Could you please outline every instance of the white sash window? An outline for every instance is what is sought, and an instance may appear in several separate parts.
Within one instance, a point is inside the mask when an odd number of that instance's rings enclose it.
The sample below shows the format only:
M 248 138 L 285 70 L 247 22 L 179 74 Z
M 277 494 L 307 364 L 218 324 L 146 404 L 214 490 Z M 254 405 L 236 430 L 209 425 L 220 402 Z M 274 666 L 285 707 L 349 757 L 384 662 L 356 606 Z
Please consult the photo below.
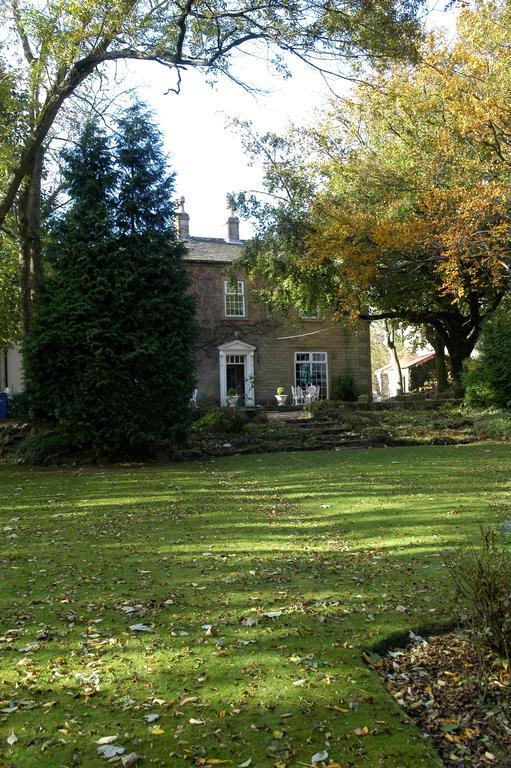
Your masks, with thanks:
M 245 317 L 245 302 L 244 281 L 231 281 L 225 280 L 224 285 L 225 315 L 227 317 Z

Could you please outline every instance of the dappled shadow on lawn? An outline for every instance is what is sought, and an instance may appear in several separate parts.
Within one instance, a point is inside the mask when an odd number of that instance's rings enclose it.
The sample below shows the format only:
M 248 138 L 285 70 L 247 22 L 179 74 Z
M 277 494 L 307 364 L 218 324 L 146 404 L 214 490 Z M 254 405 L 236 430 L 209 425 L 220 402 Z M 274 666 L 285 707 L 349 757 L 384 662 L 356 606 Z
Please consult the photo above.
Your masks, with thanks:
M 297 454 L 236 458 L 165 468 L 78 472 L 0 467 L 1 538 L 0 697 L 0 734 L 15 732 L 19 741 L 9 747 L 10 762 L 25 768 L 74 764 L 101 765 L 94 739 L 115 734 L 124 747 L 162 765 L 207 765 L 207 758 L 259 765 L 310 763 L 313 753 L 323 750 L 344 766 L 435 765 L 435 759 L 413 728 L 403 723 L 395 706 L 360 662 L 362 649 L 391 633 L 442 621 L 450 612 L 440 550 L 485 523 L 501 520 L 511 497 L 508 446 L 486 446 Z M 159 715 L 148 724 L 145 714 Z

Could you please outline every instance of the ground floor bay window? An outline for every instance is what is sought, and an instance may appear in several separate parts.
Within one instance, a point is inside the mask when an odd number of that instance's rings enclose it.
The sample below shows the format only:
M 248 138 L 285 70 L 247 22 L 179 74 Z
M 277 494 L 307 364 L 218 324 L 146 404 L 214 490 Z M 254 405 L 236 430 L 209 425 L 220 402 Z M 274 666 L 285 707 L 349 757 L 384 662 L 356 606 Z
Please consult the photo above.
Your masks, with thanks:
M 328 361 L 326 352 L 295 352 L 295 385 L 304 389 L 312 385 L 319 387 L 319 395 L 320 399 L 324 399 L 328 398 Z

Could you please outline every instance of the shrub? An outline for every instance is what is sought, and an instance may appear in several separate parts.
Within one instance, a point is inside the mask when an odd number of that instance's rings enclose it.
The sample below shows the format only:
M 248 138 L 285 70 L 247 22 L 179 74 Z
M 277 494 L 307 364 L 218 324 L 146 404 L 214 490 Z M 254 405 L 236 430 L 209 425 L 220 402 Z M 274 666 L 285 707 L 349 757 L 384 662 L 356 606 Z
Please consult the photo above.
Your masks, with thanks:
M 482 411 L 476 412 L 472 416 L 475 429 L 480 437 L 500 439 L 511 439 L 511 411 L 493 408 Z
M 24 420 L 29 418 L 29 402 L 27 394 L 25 392 L 16 394 L 9 398 L 8 407 L 8 414 L 9 418 L 20 419 Z
M 337 378 L 335 390 L 336 399 L 349 402 L 355 402 L 357 399 L 357 393 L 353 379 L 351 375 L 346 375 Z
M 342 407 L 340 403 L 332 400 L 321 400 L 310 404 L 307 408 L 312 413 L 313 418 L 322 419 L 339 419 L 340 413 Z
M 72 452 L 75 447 L 69 434 L 61 429 L 57 428 L 48 432 L 30 436 L 24 439 L 16 451 L 16 458 L 21 464 L 38 465 L 46 465 L 59 463 Z
M 507 543 L 499 539 L 494 530 L 482 529 L 482 537 L 480 546 L 469 543 L 460 546 L 444 560 L 452 578 L 463 613 L 462 617 L 486 643 L 496 652 L 509 659 L 511 648 L 511 553 Z
M 479 407 L 485 407 L 493 405 L 503 408 L 511 408 L 511 310 L 502 307 L 485 325 L 481 336 L 480 357 L 475 360 L 469 361 L 466 367 L 464 379 L 465 387 L 465 398 L 468 405 Z
M 207 412 L 204 416 L 194 423 L 194 428 L 207 432 L 218 434 L 233 434 L 240 433 L 248 422 L 247 415 L 240 409 L 226 409 Z

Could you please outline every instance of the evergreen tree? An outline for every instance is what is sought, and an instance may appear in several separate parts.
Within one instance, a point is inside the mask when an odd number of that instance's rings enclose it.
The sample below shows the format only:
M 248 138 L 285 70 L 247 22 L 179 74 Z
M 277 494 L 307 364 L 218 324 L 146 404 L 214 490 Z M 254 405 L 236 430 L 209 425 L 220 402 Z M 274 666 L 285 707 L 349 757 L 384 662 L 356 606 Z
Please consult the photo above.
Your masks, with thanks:
M 138 388 L 139 435 L 146 431 L 149 439 L 182 436 L 189 423 L 189 400 L 195 381 L 193 350 L 196 334 L 193 299 L 190 293 L 188 271 L 182 259 L 187 250 L 177 239 L 174 224 L 175 209 L 171 199 L 174 186 L 174 174 L 168 173 L 160 135 L 147 108 L 136 102 L 125 111 L 118 123 L 117 164 L 119 177 L 116 215 L 119 247 L 126 265 L 123 289 L 126 302 L 125 313 L 126 354 L 129 359 L 129 368 Z
M 85 127 L 75 147 L 63 155 L 63 176 L 69 188 L 70 203 L 64 214 L 50 223 L 45 256 L 45 277 L 41 283 L 31 331 L 25 339 L 24 352 L 25 383 L 36 422 L 58 422 L 61 427 L 72 429 L 77 445 L 86 444 L 96 427 L 96 417 L 91 411 L 97 404 L 97 377 L 90 370 L 99 363 L 95 354 L 95 342 L 105 310 L 111 300 L 112 291 L 109 275 L 113 221 L 112 210 L 115 179 L 108 139 L 95 123 L 90 122 Z
M 76 148 L 65 156 L 65 175 L 70 186 L 70 204 L 63 216 L 52 225 L 48 238 L 47 267 L 31 330 L 25 345 L 26 386 L 37 420 L 48 419 L 71 436 L 74 446 L 113 456 L 148 449 L 164 439 L 182 438 L 189 420 L 188 399 L 194 383 L 193 373 L 194 309 L 183 260 L 184 247 L 178 243 L 172 226 L 173 206 L 170 197 L 173 187 L 173 176 L 168 174 L 158 132 L 146 111 L 138 104 L 124 114 L 119 126 L 118 165 L 114 171 L 111 151 L 104 133 L 93 123 L 86 126 Z

